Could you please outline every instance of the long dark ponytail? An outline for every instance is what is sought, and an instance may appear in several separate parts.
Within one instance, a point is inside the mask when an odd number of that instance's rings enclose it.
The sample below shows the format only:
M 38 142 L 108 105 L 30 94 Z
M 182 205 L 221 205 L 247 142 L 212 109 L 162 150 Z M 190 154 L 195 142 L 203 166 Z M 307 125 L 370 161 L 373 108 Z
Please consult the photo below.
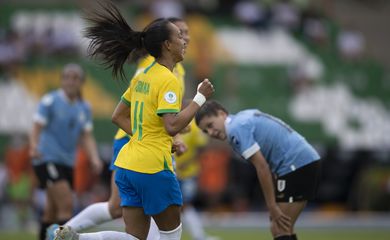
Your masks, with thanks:
M 85 19 L 92 23 L 92 26 L 85 28 L 85 36 L 91 40 L 88 47 L 91 57 L 98 57 L 103 60 L 103 64 L 108 68 L 112 68 L 112 73 L 114 77 L 118 77 L 120 75 L 123 79 L 125 76 L 123 66 L 131 52 L 138 48 L 142 48 L 141 38 L 142 32 L 135 31 L 129 26 L 124 18 L 114 4 L 108 2 L 104 5 L 101 1 L 99 4 L 102 9 L 102 11 L 90 12 L 86 15 Z
M 123 66 L 130 56 L 130 61 L 131 60 L 137 60 L 137 57 L 131 57 L 138 52 L 146 51 L 155 58 L 159 58 L 162 53 L 162 45 L 164 41 L 169 39 L 170 32 L 168 27 L 169 21 L 165 19 L 159 19 L 154 21 L 141 32 L 134 31 L 127 23 L 115 5 L 109 2 L 105 4 L 100 2 L 101 11 L 87 14 L 85 19 L 92 23 L 92 26 L 85 28 L 85 36 L 91 40 L 88 49 L 90 52 L 92 57 L 98 57 L 102 59 L 105 66 L 112 69 L 113 76 L 117 78 L 119 74 L 124 80 L 125 76 Z

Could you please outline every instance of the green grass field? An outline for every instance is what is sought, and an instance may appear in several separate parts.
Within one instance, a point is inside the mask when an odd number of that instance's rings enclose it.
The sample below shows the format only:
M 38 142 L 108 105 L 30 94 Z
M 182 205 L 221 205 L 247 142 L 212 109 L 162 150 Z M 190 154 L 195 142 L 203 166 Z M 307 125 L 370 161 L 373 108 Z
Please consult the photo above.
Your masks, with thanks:
M 390 228 L 388 229 L 307 229 L 298 231 L 299 240 L 390 240 Z M 268 240 L 272 239 L 270 234 L 267 230 L 261 229 L 259 230 L 250 228 L 248 229 L 208 229 L 209 233 L 215 236 L 219 236 L 223 240 L 262 240 L 260 239 Z M 16 233 L 0 232 L 0 240 L 36 240 L 37 238 L 32 234 L 20 232 L 21 233 Z M 182 240 L 190 240 L 190 238 L 186 232 L 184 232 Z

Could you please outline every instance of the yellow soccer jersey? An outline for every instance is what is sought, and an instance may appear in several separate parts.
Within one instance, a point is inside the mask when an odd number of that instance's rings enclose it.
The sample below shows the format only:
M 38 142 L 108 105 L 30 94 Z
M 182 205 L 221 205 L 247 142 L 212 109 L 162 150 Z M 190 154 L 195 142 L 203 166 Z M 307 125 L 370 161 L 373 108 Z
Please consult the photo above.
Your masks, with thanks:
M 155 58 L 153 56 L 149 55 L 147 55 L 147 56 L 141 59 L 140 60 L 138 63 L 138 69 L 144 69 L 151 65 L 154 62 Z
M 127 133 L 120 128 L 119 128 L 116 133 L 114 137 L 115 140 L 121 139 L 122 138 L 128 135 L 127 134 Z
M 173 71 L 174 75 L 176 76 L 180 83 L 180 87 L 182 92 L 182 96 L 184 96 L 185 88 L 185 84 L 184 80 L 185 74 L 185 70 L 182 64 L 181 63 L 177 63 Z M 133 75 L 135 76 L 139 73 L 143 71 L 154 62 L 155 58 L 150 55 L 149 55 L 144 58 L 140 60 L 138 64 L 136 73 Z M 126 136 L 127 136 L 126 132 L 119 128 L 115 136 L 114 135 L 114 139 L 120 139 Z
M 176 164 L 176 169 L 177 177 L 182 180 L 188 178 L 193 177 L 198 175 L 199 169 L 199 162 L 197 158 L 196 160 L 198 148 L 204 146 L 207 142 L 207 138 L 203 132 L 196 126 L 195 120 L 192 120 L 190 124 L 191 131 L 187 133 L 180 135 L 182 140 L 187 146 L 187 151 L 180 156 L 175 156 Z
M 184 96 L 185 88 L 185 84 L 184 80 L 185 76 L 185 70 L 182 64 L 178 62 L 173 70 L 173 74 L 176 76 L 180 83 L 180 87 L 182 91 L 183 96 Z M 140 72 L 141 72 L 153 63 L 155 59 L 154 58 L 153 56 L 149 55 L 148 56 L 144 58 L 138 63 L 137 70 L 135 74 L 135 75 Z
M 131 115 L 132 131 L 133 135 L 128 143 L 121 149 L 115 162 L 115 166 L 143 173 L 155 173 L 164 170 L 173 170 L 171 149 L 173 139 L 166 131 L 160 114 L 167 113 L 178 113 L 181 108 L 182 94 L 179 81 L 172 72 L 165 67 L 156 62 L 154 62 L 142 72 L 134 77 L 129 88 L 122 97 L 123 102 L 130 104 L 131 108 Z

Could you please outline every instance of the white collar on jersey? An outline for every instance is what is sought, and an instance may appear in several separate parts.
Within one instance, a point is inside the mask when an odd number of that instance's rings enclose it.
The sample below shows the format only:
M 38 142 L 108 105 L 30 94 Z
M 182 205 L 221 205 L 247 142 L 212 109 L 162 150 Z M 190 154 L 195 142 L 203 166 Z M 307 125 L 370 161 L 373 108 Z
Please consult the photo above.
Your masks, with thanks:
M 232 118 L 230 116 L 226 116 L 228 117 L 225 119 L 225 125 L 229 124 L 231 122 Z

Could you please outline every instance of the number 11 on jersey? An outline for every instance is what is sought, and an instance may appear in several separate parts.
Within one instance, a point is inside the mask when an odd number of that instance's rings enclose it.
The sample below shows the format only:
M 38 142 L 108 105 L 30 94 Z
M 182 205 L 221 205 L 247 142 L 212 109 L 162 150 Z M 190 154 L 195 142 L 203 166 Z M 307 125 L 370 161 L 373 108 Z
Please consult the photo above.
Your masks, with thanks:
M 138 130 L 138 140 L 141 140 L 142 138 L 142 132 L 143 114 L 143 109 L 144 103 L 142 102 L 136 101 L 133 113 L 133 125 L 132 132 L 134 136 Z M 138 106 L 140 105 L 139 110 L 139 114 L 138 111 Z

